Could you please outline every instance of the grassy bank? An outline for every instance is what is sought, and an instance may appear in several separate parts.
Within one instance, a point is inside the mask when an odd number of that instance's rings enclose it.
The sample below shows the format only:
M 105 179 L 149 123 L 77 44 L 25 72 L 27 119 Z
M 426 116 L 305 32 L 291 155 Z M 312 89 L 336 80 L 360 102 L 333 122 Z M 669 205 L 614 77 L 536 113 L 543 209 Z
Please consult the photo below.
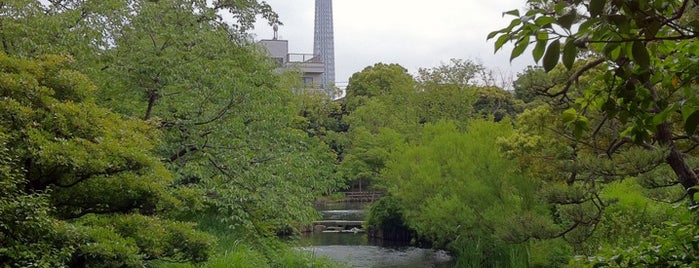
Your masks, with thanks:
M 153 267 L 164 267 L 186 268 L 203 267 L 207 268 L 238 267 L 244 268 L 249 267 L 259 268 L 294 267 L 323 268 L 345 267 L 326 258 L 315 256 L 310 252 L 303 251 L 296 249 L 289 243 L 273 237 L 267 238 L 247 238 L 247 236 L 233 230 L 213 217 L 205 217 L 198 220 L 200 228 L 216 237 L 217 243 L 211 258 L 207 262 L 196 265 L 165 262 L 154 263 Z

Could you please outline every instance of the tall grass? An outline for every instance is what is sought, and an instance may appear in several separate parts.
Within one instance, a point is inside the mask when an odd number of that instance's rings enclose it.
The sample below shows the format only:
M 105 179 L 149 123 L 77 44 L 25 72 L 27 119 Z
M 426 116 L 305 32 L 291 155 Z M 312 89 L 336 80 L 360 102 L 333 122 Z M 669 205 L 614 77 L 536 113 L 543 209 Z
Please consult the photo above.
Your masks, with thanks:
M 199 227 L 217 238 L 217 243 L 212 256 L 207 262 L 200 264 L 186 264 L 162 262 L 154 263 L 150 266 L 158 268 L 228 268 L 232 267 L 241 268 L 289 268 L 293 267 L 318 268 L 338 268 L 345 267 L 328 259 L 316 256 L 310 252 L 303 251 L 295 248 L 277 238 L 272 237 L 266 238 L 252 238 L 241 233 L 231 229 L 214 217 L 210 216 L 206 216 L 198 219 Z
M 527 244 L 513 244 L 495 243 L 492 241 L 485 241 L 479 237 L 472 239 L 459 239 L 452 244 L 453 252 L 457 260 L 456 267 L 471 268 L 479 268 L 483 267 L 494 268 L 520 268 L 525 268 L 530 266 L 529 259 L 529 250 Z

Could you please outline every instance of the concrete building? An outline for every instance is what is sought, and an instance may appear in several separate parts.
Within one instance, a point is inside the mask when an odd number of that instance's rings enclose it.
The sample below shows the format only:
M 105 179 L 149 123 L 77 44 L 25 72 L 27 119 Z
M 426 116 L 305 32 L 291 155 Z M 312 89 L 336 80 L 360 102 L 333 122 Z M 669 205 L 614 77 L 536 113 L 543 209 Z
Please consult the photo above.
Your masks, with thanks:
M 295 53 L 289 53 L 288 40 L 266 39 L 259 42 L 267 51 L 269 55 L 276 63 L 278 69 L 277 70 L 281 72 L 289 70 L 297 70 L 302 74 L 303 84 L 305 88 L 323 88 L 322 77 L 325 67 L 319 56 L 311 54 Z
M 302 73 L 304 87 L 308 89 L 322 89 L 333 99 L 339 97 L 341 93 L 335 85 L 334 34 L 333 27 L 332 0 L 316 0 L 315 5 L 315 17 L 314 40 L 313 54 L 297 53 L 290 53 L 288 40 L 278 40 L 278 26 L 274 26 L 274 35 L 273 39 L 266 39 L 259 42 L 266 49 L 270 56 L 276 63 L 279 71 L 283 71 L 294 69 Z

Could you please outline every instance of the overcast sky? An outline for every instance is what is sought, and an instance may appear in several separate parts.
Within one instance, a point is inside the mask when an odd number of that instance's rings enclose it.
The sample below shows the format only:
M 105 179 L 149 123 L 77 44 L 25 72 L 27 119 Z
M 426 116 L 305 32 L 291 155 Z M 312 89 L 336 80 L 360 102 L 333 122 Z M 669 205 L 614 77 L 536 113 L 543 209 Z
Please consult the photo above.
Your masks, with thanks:
M 414 74 L 421 67 L 434 67 L 453 58 L 474 60 L 497 72 L 514 76 L 528 65 L 534 64 L 529 53 L 509 63 L 509 53 L 512 47 L 507 47 L 494 55 L 493 40 L 486 42 L 487 33 L 507 26 L 511 17 L 502 17 L 502 12 L 524 6 L 525 0 L 438 0 L 426 1 L 404 0 L 333 0 L 336 72 L 336 80 L 340 85 L 348 80 L 352 74 L 378 62 L 400 64 Z M 266 0 L 279 15 L 284 25 L 279 27 L 279 38 L 288 40 L 290 53 L 313 53 L 314 12 L 315 0 Z M 272 39 L 273 30 L 265 22 L 259 21 L 253 31 L 257 39 Z

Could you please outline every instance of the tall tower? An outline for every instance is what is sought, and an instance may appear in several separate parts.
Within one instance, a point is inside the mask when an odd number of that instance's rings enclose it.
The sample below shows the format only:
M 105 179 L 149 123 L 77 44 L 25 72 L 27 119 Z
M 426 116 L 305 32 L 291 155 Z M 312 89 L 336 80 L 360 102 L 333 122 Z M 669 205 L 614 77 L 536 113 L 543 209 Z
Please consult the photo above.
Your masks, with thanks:
M 324 63 L 324 72 L 320 84 L 322 88 L 328 90 L 330 85 L 335 83 L 334 37 L 333 23 L 332 0 L 315 0 L 315 19 L 314 42 L 314 55 L 319 55 Z

